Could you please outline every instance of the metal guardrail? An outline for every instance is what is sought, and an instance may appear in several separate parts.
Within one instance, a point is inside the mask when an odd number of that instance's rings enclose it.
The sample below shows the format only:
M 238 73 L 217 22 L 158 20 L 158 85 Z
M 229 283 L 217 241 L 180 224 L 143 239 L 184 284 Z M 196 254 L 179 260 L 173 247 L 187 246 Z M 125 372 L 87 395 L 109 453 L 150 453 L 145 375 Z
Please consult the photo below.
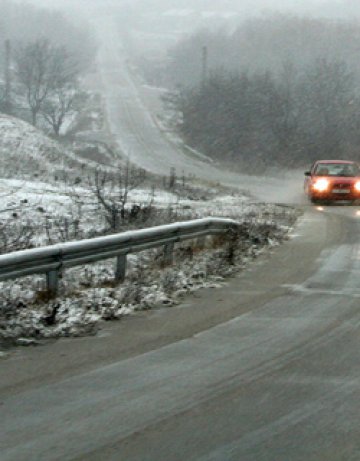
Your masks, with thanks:
M 0 281 L 19 278 L 25 276 L 36 274 L 46 274 L 48 291 L 50 295 L 55 296 L 58 290 L 60 273 L 66 268 L 78 266 L 112 258 L 116 258 L 115 271 L 115 281 L 121 282 L 125 279 L 127 255 L 149 249 L 164 246 L 164 263 L 172 264 L 174 244 L 181 241 L 204 237 L 208 235 L 222 234 L 235 229 L 239 224 L 235 221 L 230 219 L 214 218 L 201 219 L 159 226 L 96 238 L 26 250 L 0 255 Z

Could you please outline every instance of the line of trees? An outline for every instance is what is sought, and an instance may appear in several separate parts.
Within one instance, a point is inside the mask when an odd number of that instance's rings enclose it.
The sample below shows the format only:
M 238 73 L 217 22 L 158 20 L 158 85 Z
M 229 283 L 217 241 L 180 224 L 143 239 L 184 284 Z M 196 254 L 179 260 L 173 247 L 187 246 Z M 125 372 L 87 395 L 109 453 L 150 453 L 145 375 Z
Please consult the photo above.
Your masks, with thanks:
M 166 101 L 178 112 L 177 128 L 189 145 L 216 159 L 221 159 L 237 164 L 244 170 L 253 171 L 267 166 L 302 167 L 318 158 L 351 158 L 360 160 L 360 73 L 358 54 L 360 47 L 360 25 L 352 22 L 334 22 L 327 20 L 279 16 L 249 20 L 231 34 L 203 30 L 179 43 L 169 54 L 168 76 L 172 85 L 177 88 Z M 205 45 L 208 51 L 205 76 L 202 51 Z
M 355 78 L 344 62 L 319 59 L 299 73 L 290 62 L 284 63 L 282 74 L 276 77 L 269 72 L 259 73 L 221 73 L 213 74 L 200 86 L 179 92 L 171 99 L 171 103 L 183 116 L 179 118 L 178 129 L 187 143 L 214 158 L 237 164 L 249 172 L 272 166 L 294 167 L 303 166 L 318 158 L 360 158 L 360 100 Z
M 320 57 L 330 61 L 343 60 L 355 72 L 360 75 L 359 51 L 360 47 L 360 23 L 355 21 L 337 20 L 280 15 L 274 15 L 258 17 L 247 20 L 230 32 L 223 29 L 202 29 L 178 42 L 168 53 L 167 75 L 170 83 L 185 86 L 194 86 L 200 82 L 202 74 L 201 51 L 205 45 L 208 50 L 208 66 L 210 70 L 217 71 L 221 69 L 233 72 L 261 72 L 270 71 L 275 74 L 281 74 L 284 62 L 291 60 L 295 63 L 297 68 L 303 69 Z

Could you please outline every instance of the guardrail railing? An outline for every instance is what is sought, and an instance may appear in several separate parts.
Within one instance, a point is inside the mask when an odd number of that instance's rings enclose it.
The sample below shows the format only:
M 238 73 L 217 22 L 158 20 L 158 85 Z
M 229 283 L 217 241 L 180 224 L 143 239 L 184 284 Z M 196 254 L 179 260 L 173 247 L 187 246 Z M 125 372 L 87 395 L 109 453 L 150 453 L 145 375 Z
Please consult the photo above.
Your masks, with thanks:
M 101 237 L 14 252 L 9 254 L 0 255 L 0 281 L 18 278 L 35 274 L 46 274 L 47 288 L 49 295 L 55 296 L 58 291 L 60 273 L 66 268 L 88 264 L 116 257 L 115 272 L 114 277 L 117 282 L 124 281 L 126 274 L 127 255 L 145 250 L 162 246 L 164 247 L 164 261 L 167 265 L 173 262 L 173 253 L 175 242 L 204 237 L 208 235 L 222 234 L 235 229 L 239 225 L 235 220 L 218 218 L 206 218 L 195 220 L 159 226 Z

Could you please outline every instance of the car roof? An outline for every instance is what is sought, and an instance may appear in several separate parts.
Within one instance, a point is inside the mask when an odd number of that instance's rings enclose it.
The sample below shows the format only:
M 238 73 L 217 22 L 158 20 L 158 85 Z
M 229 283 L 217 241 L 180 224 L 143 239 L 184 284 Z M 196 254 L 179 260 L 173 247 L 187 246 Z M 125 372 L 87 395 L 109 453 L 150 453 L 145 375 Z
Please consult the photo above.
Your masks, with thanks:
M 316 164 L 320 164 L 325 163 L 330 164 L 334 163 L 334 164 L 338 163 L 349 164 L 353 164 L 357 162 L 345 160 L 319 160 L 314 163 Z

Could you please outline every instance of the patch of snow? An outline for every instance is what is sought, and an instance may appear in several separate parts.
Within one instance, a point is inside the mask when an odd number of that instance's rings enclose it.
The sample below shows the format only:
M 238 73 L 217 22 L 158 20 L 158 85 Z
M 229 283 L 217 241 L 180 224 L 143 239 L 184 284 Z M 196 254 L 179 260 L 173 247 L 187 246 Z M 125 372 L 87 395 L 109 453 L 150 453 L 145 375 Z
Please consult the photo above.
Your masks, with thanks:
M 175 265 L 162 269 L 162 249 L 150 250 L 128 256 L 128 264 L 127 277 L 124 283 L 118 286 L 113 284 L 113 261 L 108 261 L 83 267 L 73 268 L 65 271 L 61 280 L 60 294 L 58 299 L 51 302 L 41 301 L 41 295 L 44 291 L 44 278 L 39 276 L 0 283 L 4 298 L 0 305 L 0 343 L 19 344 L 18 339 L 23 338 L 30 340 L 96 334 L 103 321 L 118 320 L 139 310 L 177 304 L 186 294 L 204 287 L 216 288 L 225 282 L 226 278 L 248 266 L 251 261 L 264 251 L 277 245 L 288 236 L 297 213 L 289 207 L 250 204 L 239 200 L 238 217 L 242 224 L 234 248 L 230 250 L 229 244 L 216 237 L 207 239 L 204 250 L 198 248 L 196 242 L 184 242 L 175 249 Z M 238 197 L 227 197 L 235 202 Z

